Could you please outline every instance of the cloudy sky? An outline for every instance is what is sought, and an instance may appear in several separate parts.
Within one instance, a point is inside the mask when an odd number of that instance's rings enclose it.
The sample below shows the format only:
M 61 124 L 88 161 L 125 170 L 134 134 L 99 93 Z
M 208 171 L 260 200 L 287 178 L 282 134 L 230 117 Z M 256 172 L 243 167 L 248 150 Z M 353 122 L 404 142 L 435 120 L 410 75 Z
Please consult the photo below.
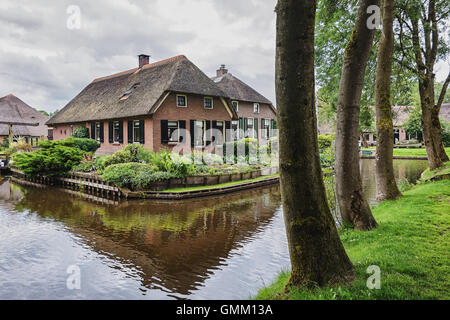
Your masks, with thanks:
M 274 102 L 275 98 L 274 81 L 275 8 L 276 0 L 98 0 L 94 1 L 82 0 L 55 1 L 45 0 L 0 0 L 0 97 L 12 93 L 35 108 L 51 111 L 61 108 L 95 78 L 137 67 L 137 54 L 146 53 L 152 55 L 151 60 L 156 61 L 180 54 L 184 54 L 208 75 L 213 76 L 219 64 L 226 64 L 230 72 L 243 80 Z M 438 80 L 443 77 L 448 66 L 441 62 L 438 72 Z M 78 7 L 80 12 L 80 20 L 76 20 Z

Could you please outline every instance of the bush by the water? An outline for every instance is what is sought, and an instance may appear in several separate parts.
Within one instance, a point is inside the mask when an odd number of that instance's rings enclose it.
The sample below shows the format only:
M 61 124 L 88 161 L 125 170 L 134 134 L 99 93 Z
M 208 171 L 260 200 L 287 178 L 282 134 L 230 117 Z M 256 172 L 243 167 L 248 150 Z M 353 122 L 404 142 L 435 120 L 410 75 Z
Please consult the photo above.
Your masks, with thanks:
M 40 141 L 39 144 L 40 150 L 30 152 L 16 153 L 13 156 L 13 163 L 28 176 L 35 176 L 39 175 L 44 176 L 64 176 L 76 166 L 80 164 L 86 153 L 93 153 L 99 148 L 100 144 L 92 139 L 88 139 L 74 138 L 70 137 L 62 140 L 52 141 Z
M 73 168 L 71 167 L 78 165 L 83 158 L 85 152 L 77 148 L 57 144 L 53 144 L 39 150 L 31 152 L 19 153 L 14 154 L 13 158 L 14 164 L 28 176 L 35 176 L 39 175 L 44 176 L 63 176 Z
M 168 172 L 157 171 L 158 169 L 154 165 L 143 163 L 125 163 L 121 164 L 114 164 L 106 167 L 102 176 L 105 181 L 116 184 L 121 187 L 125 187 L 134 190 L 142 190 L 149 189 L 153 182 L 170 179 L 175 177 L 175 175 Z
M 90 138 L 89 131 L 90 130 L 86 127 L 80 126 L 76 128 L 75 128 L 72 134 L 72 137 L 77 138 Z
M 50 148 L 57 145 L 76 148 L 86 152 L 94 153 L 100 146 L 100 143 L 92 139 L 80 138 L 76 138 L 70 137 L 65 139 L 53 141 L 40 141 L 39 143 L 39 147 L 42 148 Z

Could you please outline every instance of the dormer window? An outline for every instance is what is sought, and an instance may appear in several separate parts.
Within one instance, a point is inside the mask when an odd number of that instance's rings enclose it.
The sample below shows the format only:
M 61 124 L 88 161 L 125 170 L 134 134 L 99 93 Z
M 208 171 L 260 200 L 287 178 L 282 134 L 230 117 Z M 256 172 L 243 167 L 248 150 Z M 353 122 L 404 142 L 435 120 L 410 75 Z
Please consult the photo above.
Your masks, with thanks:
M 128 99 L 128 98 L 134 91 L 139 85 L 141 83 L 135 83 L 134 85 L 121 96 L 120 100 L 124 100 Z
M 185 95 L 177 95 L 176 98 L 177 103 L 177 107 L 187 107 L 187 96 Z
M 204 100 L 204 108 L 207 109 L 213 109 L 213 98 L 209 97 L 205 97 Z
M 254 112 L 255 114 L 259 114 L 260 110 L 260 106 L 259 103 L 254 103 Z

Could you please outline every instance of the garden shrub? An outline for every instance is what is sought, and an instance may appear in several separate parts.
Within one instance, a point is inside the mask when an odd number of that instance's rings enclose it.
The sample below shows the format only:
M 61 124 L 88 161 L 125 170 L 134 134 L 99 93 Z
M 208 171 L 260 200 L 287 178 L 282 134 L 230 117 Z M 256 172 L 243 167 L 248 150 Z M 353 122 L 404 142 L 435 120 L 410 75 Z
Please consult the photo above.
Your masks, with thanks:
M 90 154 L 85 154 L 82 161 L 76 166 L 72 168 L 72 171 L 77 172 L 90 172 L 94 171 L 95 165 L 93 156 Z
M 77 138 L 90 138 L 89 131 L 90 130 L 86 127 L 80 126 L 75 128 L 72 134 L 72 137 Z
M 398 180 L 397 184 L 400 191 L 401 192 L 405 192 L 413 188 L 414 186 L 414 184 L 409 182 L 409 180 L 405 178 L 406 179 L 402 179 Z
M 326 152 L 326 150 L 331 148 L 335 139 L 335 135 L 333 134 L 321 134 L 317 136 L 319 137 L 318 138 L 319 152 L 321 153 Z
M 56 144 L 52 144 L 40 150 L 24 153 L 16 153 L 13 157 L 14 164 L 28 176 L 35 176 L 39 175 L 52 177 L 53 176 L 65 176 L 74 166 L 78 165 L 83 158 L 84 153 L 85 152 L 77 148 Z
M 10 145 L 8 149 L 5 150 L 7 155 L 10 156 L 15 153 L 28 152 L 32 151 L 33 149 L 30 144 L 28 144 L 22 141 L 18 142 L 14 142 Z
M 9 142 L 7 137 L 4 137 L 2 143 L 0 145 L 0 150 L 3 149 L 8 149 L 9 147 Z
M 223 153 L 225 160 L 229 163 L 231 159 L 227 159 L 227 151 L 229 148 L 233 148 L 234 159 L 234 163 L 237 163 L 243 161 L 249 162 L 249 160 L 253 162 L 258 162 L 259 156 L 259 147 L 258 140 L 253 138 L 246 138 L 232 142 L 228 142 L 223 145 Z M 249 158 L 252 157 L 252 159 Z
M 329 150 L 329 151 L 324 153 L 320 153 L 320 162 L 322 167 L 333 167 L 335 163 L 335 154 Z
M 53 141 L 47 141 L 49 140 L 39 142 L 39 147 L 44 148 L 50 148 L 57 145 L 76 148 L 86 152 L 94 153 L 100 146 L 100 143 L 92 139 L 80 138 L 76 138 L 70 137 L 65 139 Z
M 170 179 L 175 177 L 172 173 L 156 171 L 158 170 L 154 165 L 142 163 L 123 163 L 121 164 L 114 164 L 106 167 L 102 176 L 105 181 L 116 184 L 121 187 L 125 187 L 134 190 L 144 190 L 149 189 L 154 182 Z

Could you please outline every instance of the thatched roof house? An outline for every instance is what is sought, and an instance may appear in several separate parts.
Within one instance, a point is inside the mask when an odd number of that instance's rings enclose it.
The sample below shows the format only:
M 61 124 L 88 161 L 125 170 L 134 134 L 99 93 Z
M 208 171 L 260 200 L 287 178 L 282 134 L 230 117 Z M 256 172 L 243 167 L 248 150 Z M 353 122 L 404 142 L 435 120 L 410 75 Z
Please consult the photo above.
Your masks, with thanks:
M 139 143 L 156 151 L 162 148 L 172 148 L 176 143 L 185 142 L 190 139 L 192 147 L 206 147 L 214 141 L 222 141 L 211 137 L 210 129 L 220 130 L 225 138 L 225 130 L 231 128 L 231 123 L 238 120 L 238 116 L 232 105 L 228 94 L 188 59 L 182 55 L 153 63 L 149 63 L 150 56 L 140 54 L 138 67 L 94 80 L 89 84 L 71 101 L 46 123 L 54 127 L 54 139 L 62 139 L 71 135 L 76 127 L 81 126 L 87 127 L 91 138 L 95 139 L 101 143 L 98 154 L 108 154 L 116 151 L 128 143 Z M 174 136 L 183 129 L 188 132 L 188 137 Z
M 216 76 L 211 78 L 219 88 L 223 90 L 230 98 L 233 108 L 237 113 L 239 117 L 239 124 L 235 124 L 247 132 L 250 127 L 250 132 L 247 136 L 254 138 L 256 138 L 259 131 L 261 136 L 266 139 L 273 134 L 272 129 L 276 128 L 276 110 L 271 101 L 266 98 L 254 89 L 227 71 L 225 65 L 221 65 L 219 69 L 216 72 Z M 243 138 L 239 136 L 236 138 Z
M 38 138 L 39 137 L 47 137 L 48 133 L 48 128 L 45 124 L 49 118 L 40 112 L 26 104 L 26 103 L 12 94 L 1 98 L 0 99 L 0 122 L 12 123 L 13 134 L 17 136 Z M 8 136 L 8 124 L 2 123 L 4 124 L 0 124 L 0 136 Z M 14 125 L 14 123 L 34 124 L 38 123 L 38 126 L 34 126 Z
M 224 65 L 220 67 L 222 68 L 217 71 L 218 72 L 217 76 L 212 78 L 215 83 L 233 100 L 244 101 L 250 102 L 263 103 L 271 105 L 271 101 L 266 98 L 248 85 L 230 73 L 226 70 Z

